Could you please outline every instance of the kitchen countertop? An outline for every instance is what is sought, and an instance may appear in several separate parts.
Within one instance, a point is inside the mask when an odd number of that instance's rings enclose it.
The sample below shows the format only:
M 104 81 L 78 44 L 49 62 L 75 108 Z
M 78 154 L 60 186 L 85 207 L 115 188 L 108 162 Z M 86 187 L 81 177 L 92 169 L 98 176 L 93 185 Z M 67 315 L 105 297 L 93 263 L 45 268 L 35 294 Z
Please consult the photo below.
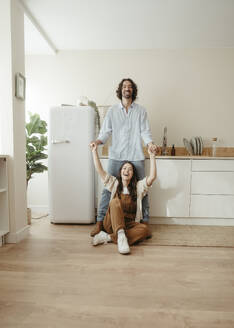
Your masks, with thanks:
M 156 158 L 163 159 L 172 159 L 170 158 L 179 159 L 234 159 L 234 147 L 217 147 L 216 152 L 216 156 L 212 158 L 212 151 L 211 147 L 204 147 L 203 150 L 202 155 L 190 155 L 184 147 L 175 147 L 176 155 L 177 156 L 171 156 L 171 149 L 169 146 L 166 151 L 167 151 L 168 156 L 163 156 L 159 153 L 160 155 Z M 105 145 L 100 147 L 100 149 L 99 153 L 102 159 L 103 158 L 108 158 L 108 151 L 109 145 Z M 148 152 L 146 147 L 143 147 L 144 157 L 149 158 Z
M 182 159 L 187 159 L 204 160 L 234 160 L 234 157 L 216 157 L 206 156 L 202 156 L 196 155 L 198 156 L 157 156 L 154 158 L 159 159 L 173 159 L 177 160 Z M 100 159 L 108 159 L 108 156 L 102 156 L 104 155 L 100 156 Z M 146 159 L 149 159 L 149 157 L 146 157 Z

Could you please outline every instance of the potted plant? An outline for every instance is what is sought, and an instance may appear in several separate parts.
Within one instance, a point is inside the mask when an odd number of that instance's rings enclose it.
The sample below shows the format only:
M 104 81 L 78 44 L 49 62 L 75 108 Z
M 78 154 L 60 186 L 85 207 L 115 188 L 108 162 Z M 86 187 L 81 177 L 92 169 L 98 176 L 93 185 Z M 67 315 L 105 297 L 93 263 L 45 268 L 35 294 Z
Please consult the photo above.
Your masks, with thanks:
M 91 100 L 89 100 L 88 103 L 88 105 L 94 109 L 96 113 L 96 123 L 98 130 L 99 133 L 100 129 L 100 116 L 98 108 L 95 102 Z
M 30 180 L 35 173 L 41 173 L 49 169 L 41 161 L 48 157 L 46 153 L 45 154 L 47 143 L 47 136 L 45 135 L 47 132 L 47 125 L 46 121 L 40 119 L 40 115 L 36 114 L 29 113 L 29 117 L 30 119 L 28 123 L 26 123 L 26 161 L 27 183 L 27 187 Z M 28 224 L 32 223 L 31 222 L 31 209 L 28 209 Z
M 98 108 L 98 107 L 94 101 L 90 100 L 85 96 L 81 96 L 83 97 L 79 97 L 81 98 L 77 100 L 77 105 L 80 106 L 89 106 L 93 108 L 96 113 L 96 133 L 98 134 L 100 130 L 100 114 Z

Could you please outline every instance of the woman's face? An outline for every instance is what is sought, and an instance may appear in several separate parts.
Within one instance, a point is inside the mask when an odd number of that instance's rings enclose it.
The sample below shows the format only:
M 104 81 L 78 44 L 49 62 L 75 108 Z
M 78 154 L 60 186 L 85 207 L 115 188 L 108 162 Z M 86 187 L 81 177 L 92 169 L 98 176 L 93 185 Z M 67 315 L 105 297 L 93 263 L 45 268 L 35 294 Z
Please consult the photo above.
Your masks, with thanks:
M 133 175 L 133 168 L 131 164 L 128 163 L 124 164 L 124 165 L 121 170 L 121 175 L 122 181 L 130 182 L 131 179 Z

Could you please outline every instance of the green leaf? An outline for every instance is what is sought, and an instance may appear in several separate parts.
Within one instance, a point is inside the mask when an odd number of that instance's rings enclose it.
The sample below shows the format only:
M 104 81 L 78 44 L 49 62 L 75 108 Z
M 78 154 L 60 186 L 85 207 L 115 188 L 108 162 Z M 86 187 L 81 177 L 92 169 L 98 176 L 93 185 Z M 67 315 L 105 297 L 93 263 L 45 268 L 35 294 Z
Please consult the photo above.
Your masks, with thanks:
M 49 169 L 44 165 L 40 163 L 36 163 L 34 164 L 30 167 L 30 171 L 33 173 L 40 173 Z
M 95 110 L 96 114 L 98 128 L 100 131 L 100 115 L 98 109 L 98 108 L 95 102 L 91 100 L 89 100 L 88 103 L 89 107 L 90 106 Z
M 42 151 L 46 151 L 47 141 L 47 136 L 45 135 L 47 131 L 47 125 L 46 121 L 41 120 L 39 115 L 30 113 L 29 112 L 30 120 L 25 126 L 26 128 L 26 157 L 27 179 L 27 183 L 31 179 L 33 174 L 42 172 L 47 170 L 47 166 L 43 165 L 40 161 L 46 159 L 48 155 Z
M 31 114 L 30 112 L 30 122 L 26 124 L 26 128 L 28 135 L 29 136 L 30 136 L 34 133 L 36 133 L 43 134 L 47 132 L 47 125 L 46 121 L 40 119 L 40 116 L 37 114 Z
M 27 154 L 26 157 L 27 161 L 33 163 L 39 160 L 45 159 L 48 158 L 47 154 L 42 153 L 38 152 L 40 153 L 33 152 L 35 153 Z

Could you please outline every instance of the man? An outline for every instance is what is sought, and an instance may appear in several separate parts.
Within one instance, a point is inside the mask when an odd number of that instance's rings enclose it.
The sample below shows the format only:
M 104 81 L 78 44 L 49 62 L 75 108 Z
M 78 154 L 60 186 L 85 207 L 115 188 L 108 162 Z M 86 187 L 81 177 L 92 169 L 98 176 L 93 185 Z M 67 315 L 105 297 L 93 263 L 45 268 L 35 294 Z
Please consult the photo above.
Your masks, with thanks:
M 142 146 L 142 140 L 149 149 L 156 154 L 157 148 L 153 143 L 147 116 L 146 110 L 135 102 L 137 95 L 137 86 L 130 77 L 121 81 L 116 92 L 117 96 L 121 101 L 120 103 L 113 106 L 107 112 L 98 137 L 96 141 L 90 142 L 98 145 L 105 144 L 108 138 L 112 135 L 112 144 L 109 150 L 108 173 L 116 177 L 122 164 L 126 160 L 133 162 L 137 170 L 138 178 L 141 179 L 145 176 L 145 166 L 144 159 L 145 159 Z M 92 237 L 101 231 L 103 227 L 103 220 L 107 211 L 110 199 L 110 192 L 104 188 L 98 211 L 97 222 L 94 228 L 91 232 Z M 149 206 L 148 197 L 147 195 L 142 199 L 143 218 L 143 222 L 147 224 L 149 219 Z

